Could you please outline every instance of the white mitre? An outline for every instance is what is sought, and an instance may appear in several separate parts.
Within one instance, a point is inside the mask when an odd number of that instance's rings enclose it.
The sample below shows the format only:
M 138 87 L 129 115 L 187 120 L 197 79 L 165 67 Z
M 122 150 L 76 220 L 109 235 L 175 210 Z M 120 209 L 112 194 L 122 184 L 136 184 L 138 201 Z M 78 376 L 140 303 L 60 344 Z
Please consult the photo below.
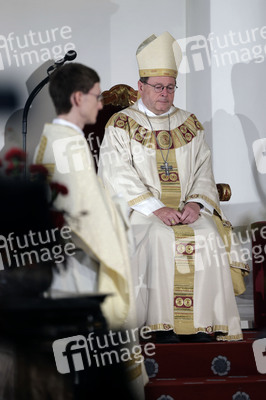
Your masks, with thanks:
M 139 73 L 140 77 L 161 76 L 170 76 L 176 78 L 178 73 L 178 69 L 182 59 L 182 54 L 180 46 L 177 42 L 168 32 L 165 32 L 159 36 L 154 35 L 154 34 L 149 37 L 143 42 L 139 46 L 136 53 L 139 69 Z

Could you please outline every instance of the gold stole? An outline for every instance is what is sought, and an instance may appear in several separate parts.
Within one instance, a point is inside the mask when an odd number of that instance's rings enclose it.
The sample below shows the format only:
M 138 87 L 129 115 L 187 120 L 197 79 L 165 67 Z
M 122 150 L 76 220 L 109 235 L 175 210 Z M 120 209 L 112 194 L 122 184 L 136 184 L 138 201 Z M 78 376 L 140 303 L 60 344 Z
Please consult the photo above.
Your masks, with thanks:
M 179 126 L 170 131 L 170 136 L 167 130 L 156 131 L 152 133 L 151 131 L 138 124 L 135 120 L 125 115 L 119 113 L 113 126 L 126 127 L 131 139 L 135 140 L 145 146 L 151 143 L 156 146 L 156 156 L 157 166 L 161 187 L 161 200 L 166 206 L 178 209 L 181 195 L 181 191 L 175 152 L 175 148 L 183 146 L 190 142 L 197 134 L 197 130 L 204 129 L 193 113 Z M 174 327 L 175 332 L 181 334 L 192 334 L 196 332 L 193 322 L 193 300 L 194 278 L 194 263 L 195 245 L 194 230 L 186 225 L 178 225 L 172 227 L 175 237 L 175 269 L 173 301 Z M 161 167 L 164 167 L 165 159 L 172 168 L 168 177 Z M 163 325 L 166 330 L 166 325 L 162 322 L 159 326 Z M 155 134 L 158 141 L 155 142 Z
M 195 333 L 193 321 L 193 299 L 194 277 L 194 262 L 195 246 L 194 231 L 188 225 L 181 225 L 172 226 L 175 237 L 175 258 L 174 291 L 173 295 L 174 331 L 178 334 L 190 334 Z M 157 142 L 158 142 L 156 153 L 157 168 L 161 184 L 161 201 L 168 207 L 178 209 L 181 193 L 177 162 L 176 163 L 175 149 L 173 145 L 172 133 L 170 139 L 167 131 L 157 132 Z M 168 177 L 161 167 L 164 167 L 164 161 L 167 157 L 168 166 L 173 166 L 169 173 Z M 168 158 L 167 155 L 169 145 L 174 148 L 169 149 Z M 160 145 L 162 153 L 158 147 Z M 169 143 L 169 138 L 172 143 Z

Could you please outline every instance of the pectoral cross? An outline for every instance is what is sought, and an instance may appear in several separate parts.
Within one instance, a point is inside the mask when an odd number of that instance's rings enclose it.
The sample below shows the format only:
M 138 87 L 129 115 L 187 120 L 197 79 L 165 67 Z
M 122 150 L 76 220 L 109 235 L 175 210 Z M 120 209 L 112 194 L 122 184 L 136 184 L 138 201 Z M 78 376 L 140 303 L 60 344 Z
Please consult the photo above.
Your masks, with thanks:
M 168 176 L 171 174 L 168 172 L 174 168 L 170 165 L 168 165 L 168 164 L 165 160 L 164 165 L 165 166 L 161 166 L 160 169 L 164 170 L 166 175 Z

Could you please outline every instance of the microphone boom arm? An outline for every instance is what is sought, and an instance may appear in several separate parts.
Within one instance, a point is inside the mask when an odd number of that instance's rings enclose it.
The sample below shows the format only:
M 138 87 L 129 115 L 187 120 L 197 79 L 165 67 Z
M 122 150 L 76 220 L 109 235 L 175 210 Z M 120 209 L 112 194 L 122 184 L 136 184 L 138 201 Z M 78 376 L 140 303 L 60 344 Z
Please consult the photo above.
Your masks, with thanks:
M 23 110 L 22 125 L 23 148 L 23 150 L 26 156 L 26 148 L 27 126 L 27 119 L 29 110 L 33 100 L 40 91 L 49 81 L 51 75 L 57 68 L 61 66 L 67 61 L 71 61 L 76 58 L 77 54 L 74 50 L 71 50 L 65 54 L 64 58 L 58 61 L 52 66 L 48 68 L 47 72 L 48 76 L 41 81 L 33 90 L 30 94 L 26 102 Z M 24 170 L 24 175 L 26 178 L 26 161 L 25 159 Z
M 50 76 L 48 76 L 42 80 L 33 90 L 29 96 L 26 102 L 23 110 L 22 125 L 23 145 L 23 150 L 26 154 L 26 144 L 27 124 L 27 118 L 30 106 L 31 106 L 33 100 L 40 91 L 48 82 L 50 78 Z

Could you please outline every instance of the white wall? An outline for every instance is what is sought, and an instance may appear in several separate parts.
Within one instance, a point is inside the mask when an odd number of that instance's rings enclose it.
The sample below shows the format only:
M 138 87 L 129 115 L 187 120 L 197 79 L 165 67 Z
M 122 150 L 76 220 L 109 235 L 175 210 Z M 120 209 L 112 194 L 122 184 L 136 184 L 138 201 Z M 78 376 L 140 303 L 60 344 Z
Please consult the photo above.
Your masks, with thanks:
M 186 33 L 186 0 L 165 0 L 163 3 L 159 0 L 149 1 L 137 0 L 113 0 L 117 5 L 117 9 L 111 18 L 111 81 L 114 83 L 122 82 L 130 85 L 137 89 L 137 82 L 139 78 L 136 58 L 135 56 L 137 48 L 141 42 L 152 34 L 160 34 L 168 30 L 175 38 L 184 37 Z M 185 97 L 186 93 L 183 83 L 182 88 L 178 93 L 178 96 L 185 107 Z
M 266 175 L 258 172 L 255 165 L 252 149 L 252 141 L 265 137 L 265 85 L 264 81 L 266 34 L 262 29 L 266 24 L 263 20 L 266 10 L 266 3 L 262 0 L 163 0 L 75 0 L 40 1 L 32 0 L 10 0 L 6 2 L 2 1 L 0 21 L 0 88 L 7 86 L 18 93 L 18 105 L 14 108 L 4 109 L 0 115 L 0 145 L 4 140 L 7 145 L 22 144 L 21 133 L 22 110 L 29 93 L 46 75 L 47 68 L 53 63 L 53 59 L 62 57 L 66 51 L 73 47 L 78 55 L 75 61 L 86 64 L 97 70 L 101 77 L 102 91 L 118 83 L 126 83 L 136 88 L 138 77 L 135 53 L 140 42 L 153 33 L 159 34 L 166 30 L 179 40 L 184 50 L 184 62 L 178 78 L 179 89 L 176 93 L 175 104 L 194 112 L 206 128 L 207 139 L 213 153 L 214 174 L 217 182 L 229 182 L 234 193 L 230 202 L 222 207 L 234 225 L 244 225 L 256 220 L 265 219 Z M 46 87 L 35 98 L 28 117 L 28 153 L 32 154 L 41 133 L 43 124 L 53 118 L 54 111 Z M 255 39 L 245 44 L 236 44 L 239 32 L 244 37 L 246 31 L 250 32 L 257 27 Z M 263 57 L 254 59 L 254 46 L 263 46 Z M 244 63 L 244 48 L 250 49 L 250 58 Z M 221 49 L 225 37 L 230 41 L 230 35 L 235 40 Z M 228 58 L 228 51 L 236 51 L 238 58 Z M 185 60 L 191 72 L 184 72 Z
M 262 0 L 228 0 L 220 1 L 200 0 L 196 1 L 190 0 L 188 4 L 188 21 L 187 37 L 194 37 L 194 49 L 190 51 L 190 58 L 194 57 L 194 70 L 187 75 L 188 84 L 187 99 L 187 107 L 196 113 L 205 127 L 209 144 L 212 148 L 214 173 L 217 182 L 226 182 L 230 184 L 233 194 L 229 204 L 223 204 L 224 211 L 234 225 L 245 225 L 257 220 L 265 220 L 266 214 L 266 173 L 260 174 L 256 167 L 252 148 L 252 144 L 256 139 L 265 138 L 265 95 L 266 19 L 266 3 Z M 202 45 L 195 46 L 197 37 L 202 39 Z M 200 60 L 203 60 L 204 69 L 200 69 Z
M 2 113 L 0 126 L 1 132 L 0 148 L 4 140 L 7 145 L 22 144 L 21 131 L 22 110 L 29 93 L 41 80 L 47 76 L 46 69 L 53 63 L 52 59 L 61 57 L 71 48 L 76 50 L 77 56 L 75 61 L 83 63 L 97 70 L 101 78 L 101 86 L 103 91 L 118 83 L 126 83 L 137 89 L 138 77 L 135 53 L 138 46 L 145 38 L 153 33 L 159 34 L 168 29 L 174 37 L 185 36 L 185 0 L 164 0 L 163 6 L 160 0 L 149 1 L 137 0 L 78 0 L 74 2 L 69 0 L 46 0 L 45 2 L 33 0 L 11 0 L 5 3 L 1 11 L 0 22 L 0 84 L 5 83 L 16 89 L 19 95 L 19 102 L 16 112 L 9 111 L 10 120 L 6 121 L 6 113 Z M 33 102 L 28 118 L 27 149 L 30 156 L 34 152 L 44 123 L 51 120 L 54 114 L 46 85 Z M 183 103 L 185 103 L 185 85 L 182 92 Z M 43 43 L 48 38 L 47 43 Z

